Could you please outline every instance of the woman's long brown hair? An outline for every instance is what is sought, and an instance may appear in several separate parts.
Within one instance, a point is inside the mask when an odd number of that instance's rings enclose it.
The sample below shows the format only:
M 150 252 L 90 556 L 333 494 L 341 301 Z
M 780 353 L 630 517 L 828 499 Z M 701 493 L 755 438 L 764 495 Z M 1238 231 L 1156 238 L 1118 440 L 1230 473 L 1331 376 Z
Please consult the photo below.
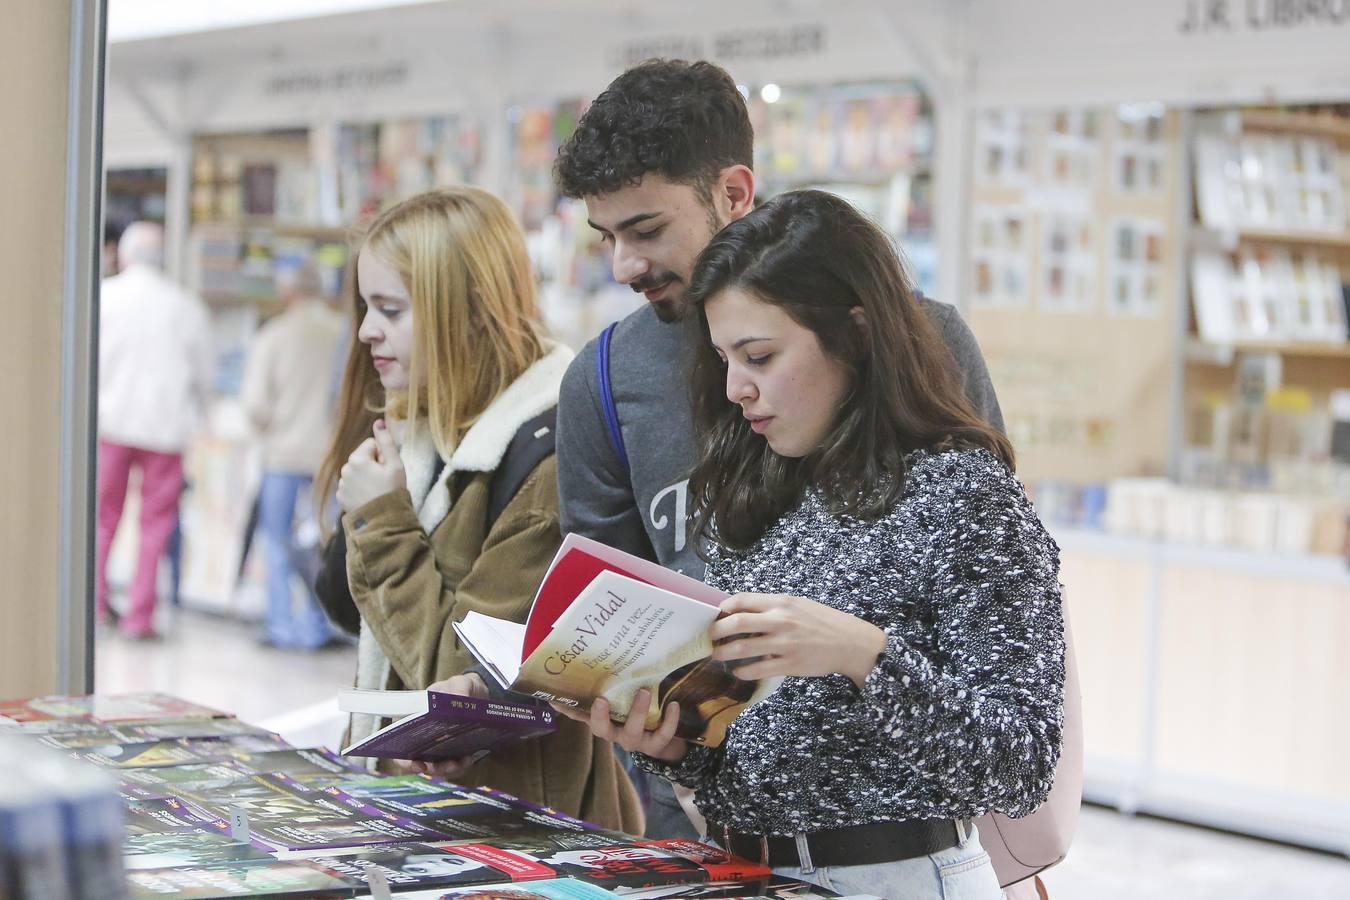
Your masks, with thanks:
M 693 326 L 699 330 L 692 389 L 699 458 L 689 486 L 700 534 L 736 551 L 748 548 L 811 487 L 819 488 L 832 511 L 864 518 L 879 517 L 899 500 L 906 483 L 905 455 L 916 449 L 984 448 L 1012 469 L 1015 455 L 1006 437 L 979 418 L 965 393 L 956 362 L 934 323 L 921 307 L 888 236 L 845 201 L 826 192 L 806 190 L 782 194 L 721 231 L 697 259 L 688 296 L 699 312 Z M 704 303 L 728 288 L 737 288 L 784 310 L 794 321 L 814 332 L 825 354 L 849 368 L 852 387 L 828 435 L 816 450 L 802 459 L 780 457 L 749 426 L 739 407 L 726 399 L 726 371 L 711 342 Z

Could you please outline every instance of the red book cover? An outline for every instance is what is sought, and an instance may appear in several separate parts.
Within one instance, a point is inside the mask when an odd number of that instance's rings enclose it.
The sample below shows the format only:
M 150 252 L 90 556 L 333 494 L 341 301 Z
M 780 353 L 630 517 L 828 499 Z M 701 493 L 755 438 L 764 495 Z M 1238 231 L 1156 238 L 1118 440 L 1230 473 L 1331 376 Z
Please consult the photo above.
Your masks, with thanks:
M 654 847 L 698 864 L 705 871 L 707 881 L 749 881 L 768 877 L 773 873 L 769 866 L 735 856 L 715 846 L 687 839 L 663 839 L 637 842 L 642 846 Z
M 551 879 L 556 876 L 553 869 L 524 854 L 481 844 L 457 844 L 452 848 L 455 853 L 487 864 L 507 874 L 513 882 Z
M 610 571 L 716 606 L 725 598 L 725 594 L 697 580 L 575 534 L 568 534 L 564 540 L 537 593 L 527 620 L 521 659 L 528 657 L 548 635 L 555 622 L 600 573 Z

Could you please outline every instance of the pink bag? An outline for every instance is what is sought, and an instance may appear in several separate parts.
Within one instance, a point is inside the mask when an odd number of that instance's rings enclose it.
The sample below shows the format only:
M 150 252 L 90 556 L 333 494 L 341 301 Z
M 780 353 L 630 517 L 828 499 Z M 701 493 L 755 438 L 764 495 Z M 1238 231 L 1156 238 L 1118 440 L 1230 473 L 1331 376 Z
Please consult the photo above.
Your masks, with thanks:
M 1065 664 L 1063 744 L 1052 787 L 1045 802 L 1033 813 L 1023 818 L 1013 819 L 998 813 L 989 813 L 975 820 L 982 846 L 988 852 L 1001 885 L 1005 887 L 1029 878 L 1060 862 L 1067 855 L 1080 811 L 1083 779 L 1083 740 L 1081 698 L 1076 659 L 1068 615 L 1064 612 Z

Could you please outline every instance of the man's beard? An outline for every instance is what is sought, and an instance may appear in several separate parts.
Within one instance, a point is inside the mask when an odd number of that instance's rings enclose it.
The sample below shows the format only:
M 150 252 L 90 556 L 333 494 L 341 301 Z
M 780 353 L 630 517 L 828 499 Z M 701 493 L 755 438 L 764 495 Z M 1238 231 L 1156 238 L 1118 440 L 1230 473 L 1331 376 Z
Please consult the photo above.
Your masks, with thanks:
M 629 285 L 637 294 L 667 286 L 671 294 L 658 300 L 647 300 L 660 321 L 668 324 L 680 321 L 684 316 L 688 308 L 684 298 L 682 280 L 673 273 L 665 272 L 658 274 L 649 274 L 633 282 Z

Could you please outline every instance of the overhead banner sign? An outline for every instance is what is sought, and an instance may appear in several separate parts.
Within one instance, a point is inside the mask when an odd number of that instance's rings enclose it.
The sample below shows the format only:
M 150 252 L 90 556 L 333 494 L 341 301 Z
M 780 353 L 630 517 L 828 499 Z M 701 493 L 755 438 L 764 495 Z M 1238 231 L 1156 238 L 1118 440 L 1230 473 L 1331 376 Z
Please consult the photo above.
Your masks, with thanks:
M 816 23 L 777 27 L 734 29 L 703 35 L 679 35 L 648 37 L 630 40 L 612 46 L 606 56 L 607 65 L 619 72 L 650 58 L 707 59 L 726 64 L 749 60 L 797 60 L 824 55 L 828 49 L 826 25 Z
M 268 77 L 263 86 L 263 94 L 273 97 L 312 96 L 374 91 L 400 87 L 408 82 L 410 66 L 407 62 L 399 61 L 385 64 L 367 65 L 345 65 L 324 69 L 282 72 Z

